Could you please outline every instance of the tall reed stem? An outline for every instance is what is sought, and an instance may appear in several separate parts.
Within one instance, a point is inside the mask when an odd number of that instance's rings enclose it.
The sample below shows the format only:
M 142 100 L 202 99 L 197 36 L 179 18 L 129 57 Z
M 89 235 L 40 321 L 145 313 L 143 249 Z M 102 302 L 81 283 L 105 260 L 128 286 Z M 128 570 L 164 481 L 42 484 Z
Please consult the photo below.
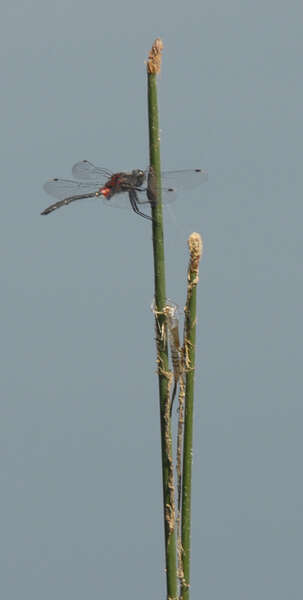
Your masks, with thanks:
M 194 381 L 195 371 L 196 316 L 196 297 L 199 268 L 199 262 L 201 258 L 203 249 L 202 240 L 201 236 L 196 233 L 192 233 L 189 238 L 188 242 L 190 254 L 190 258 L 188 270 L 188 276 L 187 297 L 185 309 L 185 316 L 183 357 L 186 374 L 185 395 L 185 410 L 184 431 L 183 454 L 182 499 L 181 535 L 183 576 L 181 579 L 181 600 L 189 600 L 190 592 L 190 584 L 191 512 L 192 467 L 193 423 Z
M 160 413 L 161 443 L 163 494 L 164 527 L 165 535 L 165 549 L 167 592 L 167 598 L 171 600 L 177 599 L 176 547 L 175 526 L 175 494 L 173 476 L 172 441 L 170 421 L 170 392 L 172 381 L 172 375 L 169 369 L 166 322 L 163 310 L 166 304 L 165 263 L 161 190 L 160 140 L 156 77 L 160 70 L 161 64 L 161 57 L 163 45 L 161 40 L 156 39 L 148 56 L 147 69 L 149 138 L 150 158 L 150 193 L 152 197 L 152 221 L 154 269 L 154 304 L 156 335 L 158 373 L 159 387 Z

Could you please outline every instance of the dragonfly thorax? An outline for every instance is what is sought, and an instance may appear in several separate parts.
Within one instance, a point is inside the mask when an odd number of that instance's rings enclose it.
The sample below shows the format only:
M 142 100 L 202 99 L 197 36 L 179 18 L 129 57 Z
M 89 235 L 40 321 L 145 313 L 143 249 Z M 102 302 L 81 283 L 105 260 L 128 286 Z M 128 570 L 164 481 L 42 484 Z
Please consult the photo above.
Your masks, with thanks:
M 135 169 L 137 170 L 133 170 L 131 174 L 133 178 L 133 180 L 135 187 L 141 187 L 143 184 L 146 178 L 146 175 L 144 171 L 139 169 Z
M 137 169 L 128 173 L 124 172 L 117 173 L 112 176 L 101 189 L 101 193 L 108 199 L 114 195 L 117 194 L 134 190 L 139 190 L 141 187 L 146 177 L 145 172 L 139 169 Z

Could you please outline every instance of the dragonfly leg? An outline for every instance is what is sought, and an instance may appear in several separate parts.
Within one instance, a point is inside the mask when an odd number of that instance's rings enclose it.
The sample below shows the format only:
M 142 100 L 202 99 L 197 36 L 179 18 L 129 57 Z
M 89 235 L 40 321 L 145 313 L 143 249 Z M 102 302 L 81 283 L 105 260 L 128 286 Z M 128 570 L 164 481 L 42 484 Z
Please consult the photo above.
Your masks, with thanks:
M 141 212 L 138 207 L 137 202 L 137 196 L 135 191 L 131 190 L 129 192 L 129 197 L 131 206 L 134 212 L 140 216 L 147 219 L 151 221 L 153 221 L 152 217 Z

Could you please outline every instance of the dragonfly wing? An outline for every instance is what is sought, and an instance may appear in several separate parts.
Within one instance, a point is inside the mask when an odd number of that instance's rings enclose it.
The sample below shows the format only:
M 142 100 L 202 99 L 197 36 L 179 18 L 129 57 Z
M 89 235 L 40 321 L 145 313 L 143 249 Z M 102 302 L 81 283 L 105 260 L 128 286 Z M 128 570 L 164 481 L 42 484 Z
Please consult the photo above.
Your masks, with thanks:
M 136 200 L 138 205 L 145 205 L 150 204 L 150 202 L 147 196 L 147 190 L 145 189 L 143 190 L 136 190 Z
M 176 200 L 178 194 L 178 190 L 175 188 L 166 187 L 162 187 L 162 191 L 161 195 L 162 199 L 162 203 L 166 205 Z
M 99 167 L 97 167 L 87 160 L 82 161 L 78 162 L 73 166 L 72 171 L 73 176 L 77 179 L 84 181 L 88 180 L 98 182 L 104 182 L 112 176 L 112 172 L 106 169 Z
M 45 183 L 43 187 L 46 192 L 53 197 L 63 201 L 66 198 L 71 196 L 92 193 L 97 192 L 101 186 L 95 183 L 72 181 L 74 180 L 56 179 L 50 179 Z
M 181 191 L 192 190 L 208 180 L 208 174 L 206 170 L 198 169 L 194 169 L 192 170 L 166 171 L 161 173 L 161 180 L 162 186 L 161 190 L 162 194 L 162 204 L 168 204 L 176 200 L 178 195 Z
M 208 180 L 208 174 L 207 170 L 199 169 L 195 169 L 191 170 L 166 171 L 161 174 L 162 182 L 165 187 L 169 189 L 177 190 L 188 190 L 193 189 L 197 187 Z
M 115 194 L 109 198 L 106 198 L 106 196 L 102 197 L 103 199 L 103 204 L 107 206 L 122 209 L 127 209 L 131 210 L 131 206 L 129 198 L 128 192 L 120 192 Z M 140 203 L 139 201 L 138 204 Z
M 130 208 L 130 202 L 128 192 L 122 192 L 114 194 L 110 199 L 104 198 L 104 203 L 109 206 L 120 208 Z M 177 194 L 177 190 L 170 188 L 162 188 L 162 200 L 163 204 L 168 204 L 176 200 Z M 136 201 L 138 205 L 142 206 L 146 205 L 150 205 L 150 201 L 147 196 L 147 190 L 145 189 L 141 190 L 137 189 L 136 192 Z

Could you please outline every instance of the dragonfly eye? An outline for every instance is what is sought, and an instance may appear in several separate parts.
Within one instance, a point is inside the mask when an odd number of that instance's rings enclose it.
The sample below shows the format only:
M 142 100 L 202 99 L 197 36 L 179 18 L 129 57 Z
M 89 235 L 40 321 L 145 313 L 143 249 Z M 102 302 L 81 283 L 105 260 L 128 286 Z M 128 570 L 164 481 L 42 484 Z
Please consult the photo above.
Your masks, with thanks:
M 136 169 L 132 171 L 132 174 L 137 177 L 145 177 L 145 173 L 144 171 L 139 169 Z

